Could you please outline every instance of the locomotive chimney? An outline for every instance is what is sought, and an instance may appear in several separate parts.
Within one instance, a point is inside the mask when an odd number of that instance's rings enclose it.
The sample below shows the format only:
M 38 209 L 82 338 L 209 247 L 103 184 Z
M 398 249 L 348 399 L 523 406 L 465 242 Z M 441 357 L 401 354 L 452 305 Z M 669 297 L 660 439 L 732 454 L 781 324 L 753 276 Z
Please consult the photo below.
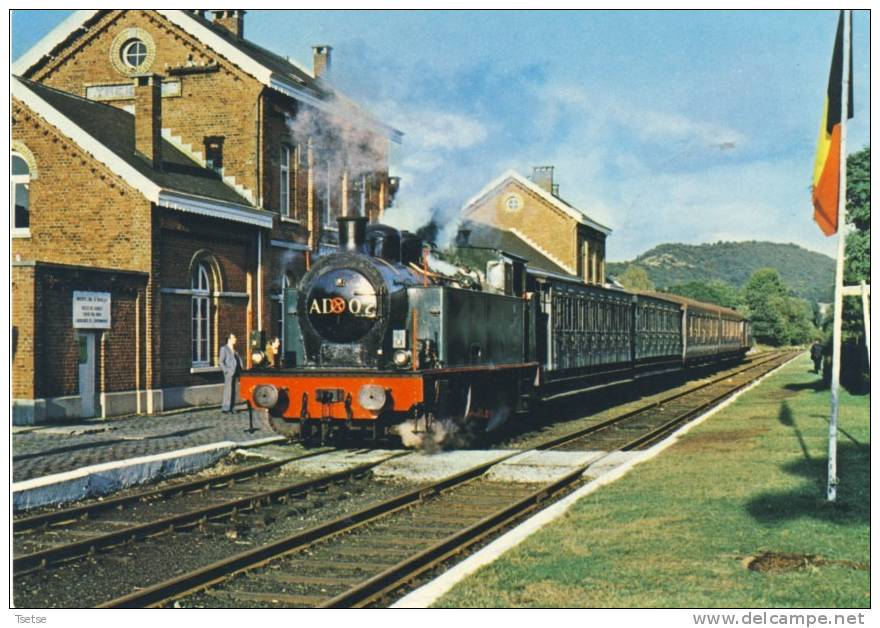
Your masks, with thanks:
M 360 216 L 339 216 L 338 221 L 339 244 L 340 250 L 365 253 L 366 229 L 368 218 Z
M 458 247 L 465 247 L 469 246 L 469 241 L 471 233 L 471 229 L 463 228 L 459 228 L 455 240 L 455 245 Z

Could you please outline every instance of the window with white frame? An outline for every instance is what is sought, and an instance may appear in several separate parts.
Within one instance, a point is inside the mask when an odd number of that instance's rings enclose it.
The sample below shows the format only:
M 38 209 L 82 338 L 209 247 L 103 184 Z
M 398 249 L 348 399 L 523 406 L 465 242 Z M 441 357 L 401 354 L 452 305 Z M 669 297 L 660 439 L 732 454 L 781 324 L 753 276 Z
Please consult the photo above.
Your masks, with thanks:
M 139 39 L 135 38 L 130 40 L 123 45 L 121 52 L 122 61 L 131 68 L 138 68 L 145 63 L 148 55 L 147 45 Z
M 13 229 L 24 230 L 29 229 L 30 224 L 29 215 L 30 208 L 29 199 L 29 187 L 31 178 L 30 169 L 25 159 L 16 153 L 12 153 L 12 164 L 10 194 L 11 194 L 11 205 L 14 209 L 13 220 Z
M 205 264 L 201 263 L 196 265 L 193 271 L 191 287 L 192 291 L 192 366 L 209 366 L 211 362 L 211 308 L 210 304 L 211 294 L 211 284 L 209 271 Z
M 286 145 L 282 145 L 281 149 L 280 158 L 279 178 L 280 184 L 280 201 L 279 205 L 281 214 L 285 216 L 290 216 L 290 147 Z

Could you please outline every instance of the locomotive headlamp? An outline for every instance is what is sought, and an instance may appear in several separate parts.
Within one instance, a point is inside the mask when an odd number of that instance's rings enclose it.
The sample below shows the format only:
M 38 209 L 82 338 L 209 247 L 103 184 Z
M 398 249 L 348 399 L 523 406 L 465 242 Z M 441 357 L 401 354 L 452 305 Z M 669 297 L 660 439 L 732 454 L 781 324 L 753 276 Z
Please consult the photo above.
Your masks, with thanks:
M 399 349 L 394 352 L 393 357 L 393 361 L 396 366 L 401 367 L 406 365 L 409 361 L 410 357 L 410 353 L 406 350 Z
M 380 410 L 385 406 L 387 398 L 385 389 L 381 386 L 374 384 L 365 384 L 360 389 L 358 396 L 358 403 L 365 409 L 376 412 Z
M 277 404 L 279 396 L 278 390 L 274 385 L 268 384 L 260 384 L 253 389 L 252 395 L 254 402 L 257 406 L 269 409 L 274 407 Z

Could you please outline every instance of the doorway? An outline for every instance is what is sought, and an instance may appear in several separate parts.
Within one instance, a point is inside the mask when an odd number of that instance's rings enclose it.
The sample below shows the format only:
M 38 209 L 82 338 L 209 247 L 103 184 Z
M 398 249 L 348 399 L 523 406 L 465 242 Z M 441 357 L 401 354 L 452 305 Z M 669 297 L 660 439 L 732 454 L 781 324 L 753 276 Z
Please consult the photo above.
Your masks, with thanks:
M 95 333 L 78 333 L 79 358 L 78 363 L 78 372 L 79 392 L 81 404 L 81 418 L 95 417 Z

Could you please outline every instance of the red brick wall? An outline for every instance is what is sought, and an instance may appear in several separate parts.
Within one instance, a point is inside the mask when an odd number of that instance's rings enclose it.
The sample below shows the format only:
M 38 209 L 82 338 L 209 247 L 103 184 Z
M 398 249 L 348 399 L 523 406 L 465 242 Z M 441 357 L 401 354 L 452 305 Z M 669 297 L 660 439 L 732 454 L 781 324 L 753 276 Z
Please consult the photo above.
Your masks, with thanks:
M 73 292 L 78 290 L 107 292 L 111 293 L 111 330 L 96 330 L 96 392 L 111 392 L 131 390 L 136 387 L 136 363 L 143 360 L 143 344 L 135 341 L 135 314 L 138 295 L 143 299 L 146 277 L 90 270 L 70 269 L 38 266 L 35 305 L 37 315 L 35 356 L 38 365 L 34 397 L 43 398 L 78 394 L 78 330 L 72 327 L 72 312 Z M 101 338 L 103 334 L 103 357 Z
M 98 266 L 129 270 L 148 271 L 150 262 L 150 204 L 137 192 L 18 101 L 13 101 L 12 139 L 23 142 L 34 155 L 38 176 L 30 185 L 30 238 L 17 238 L 12 241 L 12 255 L 24 259 L 69 264 Z
M 156 12 L 148 10 L 127 10 L 110 12 L 68 46 L 65 52 L 37 69 L 28 77 L 56 88 L 84 96 L 88 85 L 109 85 L 130 83 L 134 80 L 117 69 L 111 61 L 114 39 L 128 28 L 138 28 L 150 34 L 155 43 L 155 58 L 149 70 L 181 83 L 181 95 L 162 98 L 162 125 L 204 157 L 204 139 L 210 136 L 223 137 L 224 175 L 231 176 L 269 210 L 279 211 L 279 154 L 281 142 L 291 138 L 283 114 L 295 117 L 300 108 L 311 109 L 283 95 L 267 89 L 255 79 Z M 379 189 L 387 174 L 387 138 L 378 138 L 369 142 L 375 150 L 376 176 L 372 178 L 368 195 L 371 218 L 378 214 Z M 308 210 L 308 172 L 304 169 L 296 170 L 291 163 L 291 190 L 296 189 L 295 216 L 305 222 Z M 314 138 L 316 150 L 320 144 L 337 143 L 335 128 L 327 123 L 316 123 L 320 128 L 320 138 Z M 191 66 L 217 66 L 217 71 L 173 76 L 169 69 Z M 292 137 L 301 147 L 304 163 L 308 137 Z M 108 103 L 121 107 L 132 107 L 134 100 L 115 100 Z M 354 133 L 352 142 L 363 141 L 359 133 Z M 336 198 L 333 207 L 338 208 L 340 201 Z
M 36 71 L 30 78 L 61 90 L 85 96 L 87 84 L 114 84 L 131 83 L 133 79 L 119 72 L 110 61 L 114 39 L 127 28 L 141 28 L 155 41 L 156 55 L 150 70 L 169 80 L 180 80 L 183 95 L 163 98 L 163 126 L 204 156 L 204 137 L 219 136 L 224 138 L 224 175 L 235 176 L 236 182 L 259 196 L 257 169 L 258 165 L 257 128 L 258 100 L 263 86 L 200 42 L 155 12 L 146 9 L 111 12 L 52 62 Z M 171 77 L 167 69 L 186 66 L 190 57 L 197 66 L 217 65 L 219 71 Z M 132 105 L 134 100 L 116 100 L 109 103 L 120 107 Z
M 33 266 L 13 266 L 11 270 L 12 306 L 11 318 L 12 330 L 12 358 L 11 369 L 13 398 L 34 398 L 34 360 L 35 326 L 34 295 L 35 287 Z
M 176 215 L 165 211 L 159 245 L 161 287 L 189 290 L 191 286 L 191 266 L 194 256 L 201 254 L 200 258 L 210 260 L 220 275 L 222 292 L 248 293 L 248 272 L 252 274 L 255 283 L 256 257 L 256 229 L 242 225 L 230 229 L 231 223 L 223 223 L 196 216 Z M 191 374 L 192 360 L 191 335 L 191 295 L 162 293 L 160 323 L 162 342 L 162 357 L 160 386 L 178 386 L 221 382 L 219 374 Z M 235 333 L 239 339 L 239 349 L 243 356 L 247 340 L 249 299 L 236 296 L 212 298 L 211 309 L 215 321 L 212 328 L 211 349 L 212 359 L 216 362 L 217 354 L 229 333 Z M 264 302 L 264 308 L 268 309 L 268 302 Z

